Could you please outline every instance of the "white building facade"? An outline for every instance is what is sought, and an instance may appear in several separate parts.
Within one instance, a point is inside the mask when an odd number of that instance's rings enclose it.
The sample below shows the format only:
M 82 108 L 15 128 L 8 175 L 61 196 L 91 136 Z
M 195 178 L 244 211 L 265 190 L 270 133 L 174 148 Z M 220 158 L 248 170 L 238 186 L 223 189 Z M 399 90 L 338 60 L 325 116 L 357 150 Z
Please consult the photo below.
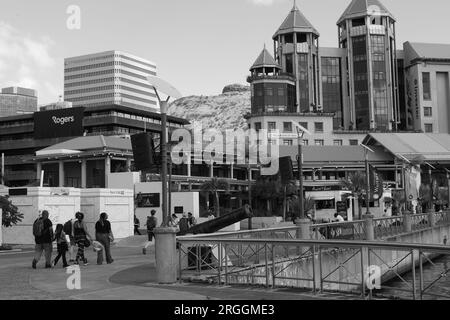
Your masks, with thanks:
M 152 87 L 148 84 L 147 77 L 156 75 L 156 64 L 145 59 L 120 51 L 108 51 L 65 59 L 64 82 L 64 95 L 65 101 L 72 102 L 74 107 L 81 106 L 85 107 L 116 104 L 154 112 L 158 111 L 157 104 L 157 99 L 153 91 Z

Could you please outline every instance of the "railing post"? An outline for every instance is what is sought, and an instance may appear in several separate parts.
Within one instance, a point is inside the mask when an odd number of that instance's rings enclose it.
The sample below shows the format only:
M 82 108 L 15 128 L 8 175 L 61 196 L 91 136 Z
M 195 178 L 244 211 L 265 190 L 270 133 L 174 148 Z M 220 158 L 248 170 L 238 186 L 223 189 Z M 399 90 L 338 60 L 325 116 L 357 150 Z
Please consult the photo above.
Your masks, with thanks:
M 225 253 L 225 285 L 228 285 L 229 282 L 228 277 L 229 277 L 228 272 L 228 246 L 229 245 L 225 244 L 224 255 Z
M 374 232 L 374 216 L 372 215 L 365 215 L 363 216 L 365 228 L 365 240 L 369 241 L 373 241 L 375 239 Z
M 266 281 L 266 288 L 270 287 L 269 286 L 269 278 L 268 261 L 268 255 L 267 248 L 268 244 L 266 242 L 264 246 L 265 254 L 265 265 Z
M 413 300 L 416 300 L 416 280 L 415 263 L 415 251 L 413 248 L 411 251 L 411 261 L 412 265 L 411 269 L 412 273 L 412 286 Z
M 403 215 L 403 230 L 405 233 L 409 233 L 412 232 L 412 215 L 410 214 L 407 214 Z
M 221 280 L 222 274 L 222 245 L 219 241 L 218 246 L 218 256 L 219 262 L 218 267 L 219 285 L 220 286 L 222 282 Z
M 294 221 L 298 228 L 297 231 L 297 239 L 302 240 L 311 240 L 311 233 L 312 221 L 308 219 L 298 219 Z M 298 255 L 302 255 L 304 252 L 301 247 L 299 247 L 297 253 Z
M 433 213 L 429 212 L 431 213 L 428 213 L 428 217 L 429 227 L 431 227 L 431 228 L 436 226 L 436 215 L 433 211 Z

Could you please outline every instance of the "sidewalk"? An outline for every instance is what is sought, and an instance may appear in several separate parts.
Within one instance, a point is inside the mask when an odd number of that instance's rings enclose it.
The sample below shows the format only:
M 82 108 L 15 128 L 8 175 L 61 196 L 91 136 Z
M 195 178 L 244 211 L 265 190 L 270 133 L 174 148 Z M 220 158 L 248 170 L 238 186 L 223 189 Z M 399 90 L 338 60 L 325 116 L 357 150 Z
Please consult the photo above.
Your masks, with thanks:
M 112 248 L 114 263 L 110 265 L 96 265 L 96 254 L 91 250 L 86 250 L 86 256 L 91 264 L 87 266 L 81 266 L 81 290 L 68 290 L 67 281 L 70 276 L 61 266 L 49 270 L 41 268 L 37 270 L 30 269 L 29 283 L 32 287 L 58 299 L 83 300 L 217 300 L 291 300 L 358 299 L 354 296 L 334 295 L 313 295 L 309 292 L 302 292 L 297 290 L 281 289 L 271 290 L 258 287 L 238 286 L 224 286 L 188 283 L 178 283 L 171 285 L 160 285 L 156 283 L 156 274 L 154 256 L 154 245 L 149 246 L 147 255 L 142 255 L 142 244 L 147 242 L 141 237 L 133 237 L 121 241 Z

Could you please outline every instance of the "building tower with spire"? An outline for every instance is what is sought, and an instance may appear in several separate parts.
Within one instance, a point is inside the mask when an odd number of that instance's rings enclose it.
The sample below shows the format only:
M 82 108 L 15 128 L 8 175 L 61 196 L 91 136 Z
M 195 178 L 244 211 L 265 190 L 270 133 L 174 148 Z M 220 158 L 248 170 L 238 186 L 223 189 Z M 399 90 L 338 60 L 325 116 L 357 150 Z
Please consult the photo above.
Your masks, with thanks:
M 250 69 L 251 75 L 247 81 L 251 84 L 252 100 L 251 104 L 252 108 L 252 115 L 274 112 L 287 112 L 296 113 L 295 80 L 292 75 L 281 75 L 281 68 L 265 47 Z
M 349 127 L 359 130 L 375 130 L 379 131 L 396 130 L 398 122 L 398 112 L 399 108 L 395 27 L 395 20 L 393 16 L 379 0 L 353 0 L 337 22 L 339 33 L 339 46 L 347 51 L 348 71 L 349 106 L 351 123 Z
M 275 57 L 282 69 L 282 72 L 294 75 L 296 83 L 296 101 L 298 113 L 306 113 L 320 111 L 320 95 L 318 82 L 319 76 L 318 70 L 319 42 L 319 33 L 316 29 L 300 11 L 294 1 L 294 6 L 284 21 L 273 36 Z

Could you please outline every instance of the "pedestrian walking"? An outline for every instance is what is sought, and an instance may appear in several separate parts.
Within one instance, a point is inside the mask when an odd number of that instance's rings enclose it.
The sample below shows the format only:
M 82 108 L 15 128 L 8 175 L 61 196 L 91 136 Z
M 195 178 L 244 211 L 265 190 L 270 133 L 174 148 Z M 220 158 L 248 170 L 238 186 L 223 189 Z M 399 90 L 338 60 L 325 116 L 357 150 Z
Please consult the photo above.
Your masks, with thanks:
M 110 222 L 108 221 L 108 217 L 107 213 L 101 213 L 100 218 L 97 222 L 95 226 L 96 235 L 96 239 L 103 247 L 105 252 L 106 260 L 107 264 L 111 264 L 114 260 L 112 259 L 111 252 L 111 244 L 114 240 L 114 237 L 112 231 Z M 97 264 L 99 265 L 103 264 L 103 250 L 99 250 L 97 253 Z
M 54 241 L 56 241 L 57 245 L 57 250 L 58 254 L 54 260 L 53 262 L 53 266 L 56 266 L 60 259 L 61 258 L 62 258 L 63 264 L 63 268 L 67 268 L 69 266 L 66 259 L 66 254 L 68 250 L 68 244 L 64 230 L 63 231 L 64 227 L 62 224 L 58 224 L 55 231 Z
M 185 212 L 183 215 L 178 224 L 179 225 L 180 233 L 181 234 L 183 235 L 186 234 L 189 229 L 189 224 L 188 217 Z
M 75 261 L 75 253 L 76 245 L 73 233 L 73 223 L 78 219 L 74 218 L 72 219 L 67 221 L 64 225 L 63 230 L 65 234 L 69 237 L 68 249 L 69 257 L 69 263 L 74 263 Z
M 48 218 L 50 213 L 46 210 L 44 210 L 39 218 L 34 222 L 33 227 L 33 234 L 35 238 L 35 254 L 34 258 L 32 262 L 32 268 L 36 269 L 37 264 L 40 260 L 43 252 L 45 252 L 45 268 L 52 268 L 51 260 L 52 256 L 53 229 L 52 221 Z
M 169 223 L 171 227 L 175 227 L 178 226 L 179 220 L 176 214 L 172 214 L 171 219 Z
M 75 242 L 78 247 L 75 264 L 76 263 L 78 266 L 81 260 L 85 266 L 89 264 L 84 254 L 84 249 L 90 246 L 90 242 L 92 242 L 92 238 L 87 229 L 86 223 L 84 221 L 84 214 L 80 212 L 77 212 L 76 215 L 77 220 L 73 224 L 73 230 L 74 238 Z
M 151 216 L 147 217 L 147 222 L 146 224 L 148 236 L 148 240 L 150 243 L 153 239 L 154 235 L 153 231 L 155 227 L 156 229 L 157 224 L 156 211 L 154 210 L 151 211 Z
M 139 228 L 140 228 L 140 220 L 136 217 L 138 216 L 134 215 L 134 234 L 141 235 Z
M 188 215 L 188 222 L 189 228 L 190 228 L 196 225 L 197 223 L 197 222 L 195 218 L 191 212 L 189 212 Z

